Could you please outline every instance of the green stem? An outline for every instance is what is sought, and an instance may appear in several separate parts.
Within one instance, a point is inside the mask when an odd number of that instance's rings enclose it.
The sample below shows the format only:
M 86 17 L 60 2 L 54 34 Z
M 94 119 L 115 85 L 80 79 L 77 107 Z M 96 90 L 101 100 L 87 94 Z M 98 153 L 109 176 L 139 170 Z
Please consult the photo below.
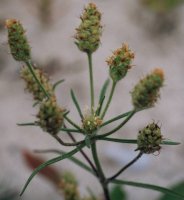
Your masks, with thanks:
M 98 177 L 98 174 L 96 168 L 92 162 L 91 161 L 87 154 L 81 149 L 80 152 L 82 155 L 86 160 L 89 164 L 97 177 Z M 67 132 L 69 136 L 73 142 L 76 142 L 76 140 L 74 136 L 73 137 L 72 133 L 68 131 L 69 132 Z M 64 123 L 64 127 L 67 128 L 65 124 Z
M 98 175 L 99 180 L 102 186 L 105 198 L 105 200 L 110 200 L 110 197 L 108 187 L 108 183 L 103 171 L 98 157 L 96 146 L 96 142 L 95 142 L 91 144 L 91 148 L 94 161 L 97 169 Z
M 90 82 L 90 86 L 91 100 L 91 113 L 93 111 L 94 107 L 94 90 L 93 75 L 92 60 L 92 54 L 91 53 L 87 53 L 88 58 L 89 70 Z
M 103 182 L 105 178 L 102 168 L 100 162 L 98 158 L 96 146 L 96 142 L 95 142 L 91 144 L 91 148 L 94 161 L 97 168 L 98 174 L 99 172 L 99 177 L 101 180 Z
M 41 83 L 38 79 L 34 71 L 34 69 L 31 63 L 31 61 L 27 61 L 25 62 L 30 71 L 34 78 L 37 83 L 42 91 L 49 100 L 49 95 Z
M 117 83 L 113 81 L 112 87 L 111 90 L 107 103 L 101 116 L 101 119 L 103 119 L 108 109 L 110 104 L 115 90 L 116 84 Z

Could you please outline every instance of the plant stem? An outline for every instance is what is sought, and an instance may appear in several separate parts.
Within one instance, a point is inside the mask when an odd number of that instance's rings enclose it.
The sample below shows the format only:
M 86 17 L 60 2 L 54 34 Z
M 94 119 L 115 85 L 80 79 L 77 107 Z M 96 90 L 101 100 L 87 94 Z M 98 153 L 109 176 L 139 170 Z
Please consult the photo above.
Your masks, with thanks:
M 108 182 L 111 181 L 115 179 L 124 171 L 136 162 L 143 154 L 142 152 L 138 152 L 140 153 L 131 161 L 121 169 L 114 175 L 106 180 L 108 180 Z
M 96 142 L 95 142 L 91 144 L 91 148 L 93 157 L 98 173 L 99 177 L 98 177 L 103 189 L 104 195 L 106 200 L 110 200 L 110 197 L 108 187 L 108 183 L 106 178 L 103 172 L 98 156 L 96 146 Z
M 91 167 L 96 176 L 98 177 L 98 173 L 96 169 L 96 168 L 92 162 L 83 150 L 81 148 L 80 152 L 86 160 Z M 73 142 L 76 142 L 76 140 L 71 133 L 72 132 L 67 131 L 67 132 L 69 136 Z M 65 124 L 64 126 L 66 128 L 67 128 Z
M 35 80 L 39 86 L 42 91 L 49 100 L 49 95 L 41 83 L 38 79 L 34 71 L 34 69 L 31 63 L 31 61 L 26 61 L 25 63 L 29 69 Z
M 102 168 L 100 162 L 98 158 L 96 147 L 96 142 L 95 142 L 91 144 L 91 147 L 93 158 L 97 168 L 97 170 L 99 174 L 100 181 L 102 181 L 103 182 L 105 178 Z
M 77 141 L 73 143 L 66 143 L 61 140 L 61 138 L 60 138 L 56 135 L 52 135 L 61 145 L 66 146 L 76 146 L 83 143 L 84 141 L 85 140 L 78 141 L 77 143 Z
M 112 87 L 111 90 L 107 103 L 103 112 L 101 116 L 101 119 L 103 119 L 108 109 L 110 104 L 115 90 L 116 84 L 117 83 L 113 81 Z
M 90 82 L 90 86 L 91 100 L 91 113 L 93 111 L 94 107 L 94 90 L 93 75 L 92 60 L 92 54 L 91 53 L 87 53 L 88 58 L 89 70 Z
M 110 197 L 109 191 L 108 188 L 108 184 L 103 184 L 102 187 L 103 187 L 104 195 L 106 200 L 111 200 Z

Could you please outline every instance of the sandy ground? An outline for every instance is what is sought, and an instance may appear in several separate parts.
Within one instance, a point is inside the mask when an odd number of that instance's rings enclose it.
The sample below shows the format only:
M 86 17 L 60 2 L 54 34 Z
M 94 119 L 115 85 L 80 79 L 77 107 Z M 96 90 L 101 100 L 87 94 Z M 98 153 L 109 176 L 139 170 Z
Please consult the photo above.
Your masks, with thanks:
M 136 54 L 134 66 L 125 79 L 119 83 L 110 109 L 106 117 L 111 117 L 132 109 L 130 92 L 139 79 L 155 67 L 161 66 L 164 70 L 166 78 L 165 85 L 161 93 L 161 98 L 155 108 L 138 113 L 117 135 L 122 138 L 136 138 L 137 132 L 148 123 L 154 120 L 162 125 L 162 130 L 164 137 L 175 141 L 180 141 L 181 145 L 173 147 L 164 146 L 159 156 L 150 155 L 144 157 L 134 166 L 125 172 L 120 178 L 158 184 L 164 186 L 168 186 L 184 179 L 184 161 L 183 157 L 184 151 L 183 115 L 184 109 L 184 91 L 183 80 L 184 72 L 183 67 L 184 59 L 183 55 L 184 49 L 184 7 L 180 7 L 177 11 L 170 14 L 169 18 L 173 20 L 173 30 L 158 29 L 163 18 L 155 19 L 153 14 L 141 7 L 138 1 L 130 0 L 115 1 L 107 0 L 95 0 L 103 15 L 104 29 L 100 48 L 94 55 L 95 92 L 97 96 L 101 86 L 108 75 L 108 68 L 105 61 L 112 51 L 120 46 L 123 42 L 127 42 Z M 87 63 L 86 55 L 78 51 L 73 41 L 74 29 L 80 24 L 79 17 L 84 5 L 90 1 L 83 0 L 54 1 L 50 12 L 51 16 L 45 24 L 40 19 L 40 12 L 38 8 L 39 1 L 17 0 L 0 0 L 0 21 L 7 18 L 17 18 L 23 23 L 27 30 L 28 37 L 32 47 L 32 53 L 34 61 L 45 68 L 51 75 L 51 80 L 66 79 L 65 83 L 57 89 L 57 95 L 61 105 L 71 110 L 71 117 L 77 121 L 77 114 L 70 98 L 69 88 L 74 88 L 83 108 L 89 105 L 89 93 Z M 30 96 L 24 92 L 24 84 L 19 78 L 18 72 L 21 64 L 14 61 L 9 53 L 7 45 L 6 31 L 0 26 L 0 107 L 1 111 L 0 118 L 0 179 L 5 180 L 12 187 L 16 187 L 19 191 L 31 173 L 22 160 L 21 149 L 29 149 L 60 148 L 58 144 L 46 134 L 37 128 L 25 127 L 18 127 L 15 123 L 33 121 L 37 110 L 32 108 L 32 101 Z M 112 174 L 134 156 L 135 145 L 121 145 L 98 142 L 99 153 L 107 174 Z M 61 199 L 52 186 L 41 177 L 36 177 L 29 186 L 23 198 L 27 200 L 36 199 L 43 199 Z M 67 161 L 56 164 L 58 170 L 71 169 L 76 175 L 80 183 L 81 191 L 85 193 L 87 185 L 100 194 L 101 189 L 96 180 L 85 172 Z M 147 190 L 127 187 L 129 200 L 153 200 L 159 197 L 159 193 Z M 49 159 L 54 156 L 50 154 L 44 157 Z

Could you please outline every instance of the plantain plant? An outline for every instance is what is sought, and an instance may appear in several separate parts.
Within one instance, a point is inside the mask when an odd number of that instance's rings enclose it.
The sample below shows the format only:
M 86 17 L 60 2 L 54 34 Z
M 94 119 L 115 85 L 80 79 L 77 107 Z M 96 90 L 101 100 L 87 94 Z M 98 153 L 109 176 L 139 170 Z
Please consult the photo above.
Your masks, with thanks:
M 75 44 L 80 51 L 85 53 L 88 61 L 89 73 L 90 97 L 91 103 L 90 108 L 87 112 L 83 112 L 73 90 L 71 90 L 71 98 L 78 112 L 81 123 L 79 124 L 74 121 L 69 111 L 59 105 L 55 92 L 56 87 L 64 80 L 57 81 L 56 83 L 51 83 L 48 76 L 44 73 L 42 69 L 35 67 L 32 61 L 30 45 L 25 34 L 25 30 L 20 22 L 15 19 L 10 19 L 6 20 L 6 25 L 8 32 L 8 41 L 12 56 L 17 61 L 23 63 L 23 67 L 20 68 L 20 76 L 25 82 L 27 91 L 33 95 L 34 104 L 38 109 L 35 121 L 26 123 L 18 124 L 21 126 L 37 126 L 56 140 L 62 146 L 70 147 L 71 151 L 65 152 L 62 150 L 51 149 L 44 152 L 55 152 L 57 156 L 38 166 L 32 173 L 25 184 L 21 192 L 22 196 L 34 176 L 43 169 L 48 166 L 66 159 L 70 160 L 88 172 L 98 180 L 101 185 L 105 200 L 110 200 L 109 185 L 126 185 L 154 190 L 184 199 L 184 196 L 161 186 L 138 182 L 134 182 L 118 178 L 119 176 L 145 154 L 153 154 L 161 151 L 162 145 L 177 145 L 180 143 L 165 140 L 161 132 L 160 126 L 154 122 L 151 122 L 138 131 L 137 138 L 133 139 L 121 139 L 113 137 L 113 134 L 120 130 L 136 113 L 154 106 L 160 96 L 160 90 L 164 83 L 164 71 L 160 68 L 156 68 L 140 80 L 131 91 L 132 103 L 132 109 L 126 112 L 106 120 L 106 114 L 109 109 L 116 87 L 132 68 L 132 64 L 135 54 L 130 48 L 128 44 L 123 43 L 119 48 L 113 51 L 111 56 L 107 60 L 107 64 L 109 68 L 109 76 L 103 85 L 100 94 L 96 98 L 96 92 L 94 88 L 93 65 L 93 54 L 99 47 L 103 28 L 101 24 L 101 14 L 97 7 L 94 3 L 89 3 L 85 8 L 80 18 L 81 22 L 74 36 Z M 137 156 L 115 173 L 109 177 L 104 172 L 104 167 L 101 162 L 97 145 L 102 140 L 107 142 L 126 143 L 136 146 Z M 89 195 L 89 197 L 81 197 L 77 185 L 75 178 L 71 173 L 66 173 L 65 177 L 60 184 L 60 186 L 64 192 L 64 196 L 66 200 L 86 200 L 99 199 L 100 196 Z M 107 133 L 102 128 L 118 121 L 120 123 L 112 128 L 109 126 Z M 80 152 L 85 159 L 86 164 L 74 156 Z M 61 134 L 66 134 L 70 137 L 71 141 L 64 141 Z M 89 148 L 91 152 L 91 156 L 86 155 L 85 148 Z M 81 134 L 83 139 L 79 141 L 74 135 Z M 108 96 L 108 85 L 111 84 L 111 88 Z

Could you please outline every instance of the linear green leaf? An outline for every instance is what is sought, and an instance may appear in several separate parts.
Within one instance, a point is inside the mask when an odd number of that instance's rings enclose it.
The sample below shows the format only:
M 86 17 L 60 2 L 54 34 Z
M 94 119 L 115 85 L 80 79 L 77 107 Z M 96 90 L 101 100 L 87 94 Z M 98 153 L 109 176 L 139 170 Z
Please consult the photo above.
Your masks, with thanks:
M 55 163 L 70 157 L 82 149 L 85 145 L 84 143 L 78 146 L 78 147 L 67 153 L 63 155 L 59 156 L 47 161 L 47 162 L 44 163 L 37 167 L 32 173 L 26 182 L 20 194 L 20 196 L 22 196 L 27 187 L 36 174 L 43 169 L 48 166 Z
M 17 123 L 18 126 L 39 126 L 34 122 L 28 122 L 26 123 Z
M 100 92 L 99 101 L 99 105 L 100 103 L 100 101 L 101 103 L 105 95 L 110 82 L 110 79 L 107 79 L 104 83 Z
M 55 90 L 57 86 L 65 81 L 66 80 L 62 79 L 53 84 L 53 90 Z
M 105 95 L 109 84 L 110 83 L 110 79 L 107 79 L 104 83 L 100 92 L 98 104 L 98 107 L 96 111 L 96 115 L 98 115 L 99 117 L 103 104 L 105 99 Z
M 64 117 L 67 121 L 69 123 L 74 127 L 80 131 L 83 132 L 81 128 L 74 122 L 68 117 L 65 115 L 64 116 Z
M 110 138 L 100 138 L 99 136 L 99 140 L 98 137 L 97 135 L 97 138 L 96 136 L 97 140 L 111 141 L 112 142 L 123 143 L 136 144 L 137 144 L 137 140 L 133 139 L 124 139 Z
M 132 111 L 127 111 L 129 112 L 126 112 L 115 117 L 103 123 L 101 126 L 102 127 L 108 124 L 118 120 L 122 118 L 126 117 L 132 113 Z M 152 107 L 147 107 L 149 108 L 138 109 L 135 111 L 136 113 L 142 111 L 146 109 L 150 108 Z
M 61 128 L 60 130 L 65 132 L 69 132 L 82 133 L 82 132 L 77 129 L 73 129 L 65 128 Z
M 75 157 L 74 156 L 70 156 L 72 157 L 67 158 L 82 168 L 94 175 L 95 175 L 93 171 L 92 171 L 90 167 L 89 167 L 81 161 Z M 36 150 L 33 152 L 40 153 L 53 153 L 62 155 L 66 154 L 66 152 L 61 150 L 53 149 L 48 149 L 44 150 Z
M 132 112 L 133 111 L 129 111 L 125 113 L 124 113 L 113 118 L 103 123 L 101 126 L 102 127 L 108 124 L 118 120 L 127 116 L 131 114 Z
M 182 143 L 171 141 L 162 141 L 161 144 L 164 145 L 178 145 Z
M 83 115 L 80 108 L 79 104 L 74 93 L 72 89 L 71 90 L 71 96 L 74 103 L 76 107 L 81 118 L 82 119 L 83 119 Z
M 135 187 L 141 187 L 139 188 L 149 189 L 161 192 L 166 194 L 171 195 L 174 197 L 179 197 L 183 199 L 184 199 L 184 195 L 182 195 L 172 190 L 159 186 L 145 183 L 136 182 L 128 181 L 120 180 L 116 179 L 116 180 L 111 181 L 111 183 L 118 184 L 127 185 Z
M 96 115 L 99 116 L 103 105 L 104 99 L 105 101 L 105 96 L 104 96 L 101 101 L 101 103 L 100 101 L 98 107 L 96 111 Z
M 170 188 L 171 190 L 181 194 L 184 195 L 184 189 L 183 191 L 184 185 L 184 181 L 182 181 L 177 183 L 171 187 Z M 167 194 L 162 194 L 164 195 L 157 200 L 181 200 L 181 198 L 177 198 L 169 195 Z
M 122 143 L 137 144 L 137 140 L 135 139 L 125 139 L 111 138 L 101 138 L 100 135 L 95 138 L 98 140 L 102 140 L 114 142 L 121 143 Z M 180 143 L 179 142 L 167 141 L 163 141 L 162 140 L 161 145 L 179 145 Z

